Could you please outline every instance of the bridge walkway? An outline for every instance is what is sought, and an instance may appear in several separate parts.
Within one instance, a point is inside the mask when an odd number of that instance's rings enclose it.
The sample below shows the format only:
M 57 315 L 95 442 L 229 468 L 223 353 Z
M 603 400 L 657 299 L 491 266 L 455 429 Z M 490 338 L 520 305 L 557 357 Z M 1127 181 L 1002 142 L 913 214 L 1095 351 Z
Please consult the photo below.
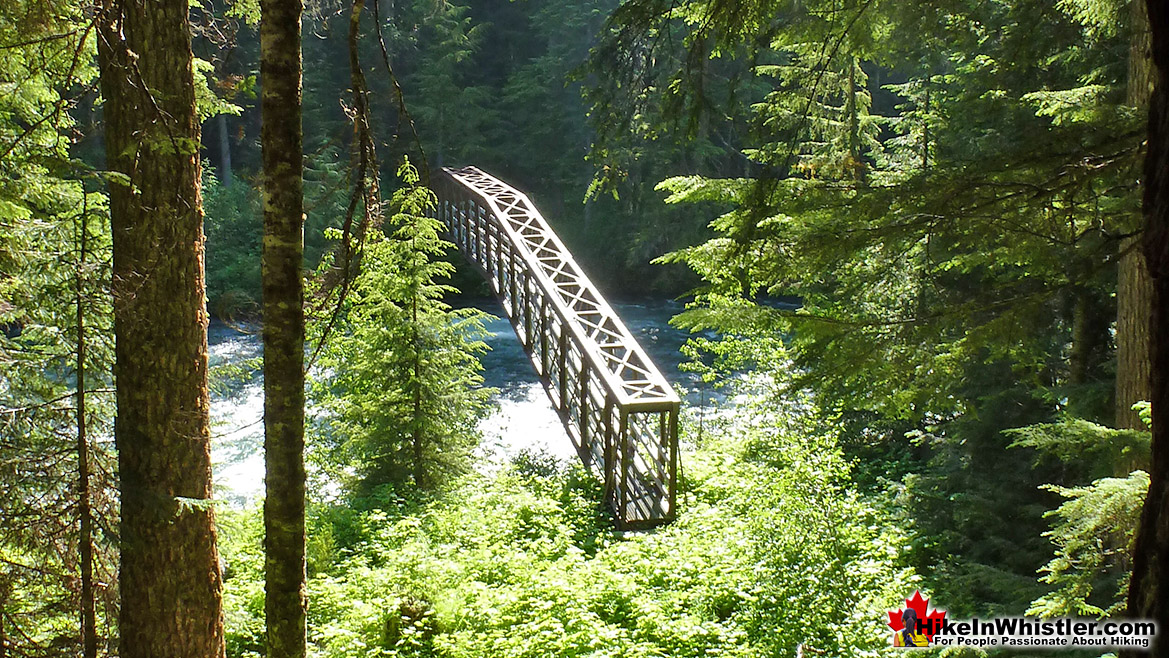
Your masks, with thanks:
M 676 512 L 679 397 L 524 193 L 475 167 L 457 169 L 446 168 L 433 184 L 439 200 L 436 212 L 465 258 L 479 269 L 501 303 L 584 465 L 604 483 L 605 496 L 620 529 L 648 528 L 674 519 Z

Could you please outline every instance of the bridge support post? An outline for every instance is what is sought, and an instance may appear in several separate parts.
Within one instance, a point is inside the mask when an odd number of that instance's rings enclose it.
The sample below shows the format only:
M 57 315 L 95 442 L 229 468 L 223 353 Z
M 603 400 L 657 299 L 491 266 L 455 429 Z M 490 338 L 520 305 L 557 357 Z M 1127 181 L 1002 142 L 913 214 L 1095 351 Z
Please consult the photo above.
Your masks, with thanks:
M 612 501 L 616 488 L 616 471 L 613 418 L 615 405 L 611 396 L 607 395 L 604 413 L 605 419 L 604 452 L 603 467 L 604 497 L 606 501 Z
M 541 362 L 540 375 L 546 379 L 549 373 L 549 357 L 548 350 L 549 328 L 548 306 L 546 294 L 541 297 L 540 320 L 540 346 Z
M 587 468 L 592 466 L 592 452 L 588 449 L 590 436 L 589 435 L 588 382 L 588 367 L 586 363 L 582 363 L 580 375 L 579 400 L 580 430 L 579 431 L 582 457 Z

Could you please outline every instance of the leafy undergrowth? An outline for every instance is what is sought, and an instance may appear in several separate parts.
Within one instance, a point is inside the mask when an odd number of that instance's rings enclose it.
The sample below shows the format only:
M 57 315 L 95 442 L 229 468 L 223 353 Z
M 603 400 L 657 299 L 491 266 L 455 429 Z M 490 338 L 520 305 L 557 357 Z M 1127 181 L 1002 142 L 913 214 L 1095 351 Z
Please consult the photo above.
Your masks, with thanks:
M 741 413 L 683 456 L 685 480 L 678 521 L 652 532 L 618 533 L 607 524 L 597 485 L 579 469 L 528 457 L 493 475 L 467 477 L 435 500 L 386 512 L 317 507 L 309 540 L 309 634 L 312 653 L 321 656 L 588 656 L 593 657 L 794 656 L 802 643 L 805 656 L 877 656 L 889 645 L 884 613 L 912 591 L 916 578 L 898 564 L 904 537 L 879 510 L 848 490 L 848 469 L 830 433 L 776 421 L 763 407 Z M 226 512 L 220 520 L 224 548 L 229 656 L 258 655 L 263 648 L 263 597 L 260 511 Z

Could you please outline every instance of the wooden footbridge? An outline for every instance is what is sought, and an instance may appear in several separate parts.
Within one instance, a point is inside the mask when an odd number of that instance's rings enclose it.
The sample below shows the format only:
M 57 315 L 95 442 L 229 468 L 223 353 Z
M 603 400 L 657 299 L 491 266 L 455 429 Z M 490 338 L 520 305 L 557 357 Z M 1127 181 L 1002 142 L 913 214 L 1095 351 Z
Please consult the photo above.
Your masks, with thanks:
M 605 496 L 621 529 L 648 528 L 674 519 L 676 508 L 679 398 L 525 194 L 475 167 L 459 169 L 447 169 L 433 182 L 439 201 L 436 212 L 464 256 L 479 269 L 502 304 L 586 468 L 604 482 Z

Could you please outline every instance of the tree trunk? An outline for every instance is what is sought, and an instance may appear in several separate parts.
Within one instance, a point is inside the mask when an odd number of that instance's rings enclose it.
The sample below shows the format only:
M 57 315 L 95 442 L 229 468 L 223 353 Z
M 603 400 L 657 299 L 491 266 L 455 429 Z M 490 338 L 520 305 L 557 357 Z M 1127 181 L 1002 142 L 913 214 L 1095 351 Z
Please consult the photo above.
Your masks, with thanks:
M 1147 7 L 1150 24 L 1155 86 L 1150 105 L 1143 205 L 1144 224 L 1143 245 L 1153 289 L 1152 321 L 1150 326 L 1152 354 L 1152 392 L 1153 430 L 1150 465 L 1150 483 L 1134 545 L 1132 574 L 1128 598 L 1128 614 L 1133 617 L 1154 619 L 1161 629 L 1153 648 L 1153 656 L 1169 656 L 1169 589 L 1165 580 L 1169 577 L 1169 6 L 1161 2 L 1150 2 Z
M 79 539 L 81 626 L 83 658 L 96 658 L 97 650 L 96 620 L 93 581 L 93 547 L 92 543 L 93 525 L 90 496 L 90 480 L 89 455 L 86 422 L 86 341 L 84 317 L 85 301 L 85 275 L 88 240 L 88 208 L 84 207 L 79 221 L 78 258 L 75 276 L 76 334 L 76 401 L 78 477 Z
M 98 44 L 108 169 L 115 173 L 109 191 L 113 254 L 116 402 L 115 436 L 121 487 L 120 655 L 124 658 L 217 658 L 224 655 L 221 582 L 212 505 L 207 360 L 203 219 L 200 192 L 200 129 L 196 115 L 187 0 L 102 0 Z
M 1144 423 L 1132 408 L 1135 403 L 1150 400 L 1150 362 L 1148 349 L 1152 291 L 1152 285 L 1140 245 L 1140 237 L 1132 237 L 1121 242 L 1121 258 L 1118 263 L 1116 347 L 1117 351 L 1117 365 L 1115 399 L 1115 427 L 1123 429 L 1145 429 Z
M 264 232 L 262 262 L 262 296 L 264 360 L 266 493 L 264 509 L 265 529 L 265 599 L 267 654 L 268 658 L 304 658 L 306 649 L 304 403 L 303 188 L 302 118 L 301 0 L 262 0 L 261 7 L 262 146 L 264 177 Z
M 929 155 L 930 153 L 930 138 L 929 123 L 930 101 L 932 70 L 927 72 L 923 82 L 922 145 L 922 169 L 927 172 L 930 167 Z
M 1088 380 L 1089 364 L 1091 353 L 1091 333 L 1089 329 L 1089 293 L 1083 289 L 1078 289 L 1073 293 L 1072 306 L 1072 340 L 1069 358 L 1069 383 L 1074 386 L 1081 386 Z
M 1124 429 L 1144 429 L 1144 424 L 1132 407 L 1135 403 L 1150 400 L 1149 324 L 1151 313 L 1152 285 L 1139 242 L 1139 235 L 1122 241 L 1118 266 L 1116 345 L 1117 359 L 1115 398 L 1115 426 Z M 1149 24 L 1143 0 L 1131 0 L 1132 31 L 1128 63 L 1127 104 L 1140 110 L 1148 107 L 1151 81 Z M 1126 232 L 1134 232 L 1137 226 L 1125 227 Z
M 8 596 L 8 583 L 0 584 L 0 658 L 7 658 L 8 652 L 8 642 L 6 634 L 4 622 Z
M 227 120 L 225 114 L 221 114 L 216 117 L 217 132 L 219 139 L 219 148 L 220 162 L 219 173 L 220 181 L 224 188 L 230 188 L 233 183 L 233 178 L 232 159 L 230 147 L 230 136 L 228 130 Z
M 418 290 L 413 290 L 412 315 L 411 319 L 413 328 L 412 347 L 412 369 L 413 373 L 412 390 L 412 414 L 413 478 L 416 487 L 420 490 L 425 489 L 424 436 L 422 422 L 422 392 L 421 371 L 422 347 L 419 332 L 419 321 L 418 300 L 417 296 L 422 293 Z M 416 277 L 416 272 L 411 274 Z
M 1069 368 L 1068 383 L 1076 389 L 1070 393 L 1069 409 L 1078 416 L 1097 422 L 1110 414 L 1110 409 L 1092 404 L 1092 396 L 1085 393 L 1084 387 L 1099 379 L 1096 374 L 1104 365 L 1110 353 L 1110 329 L 1112 321 L 1112 313 L 1103 300 L 1088 287 L 1075 287 L 1072 292 L 1071 307 L 1072 323 L 1072 342 L 1069 357 Z

